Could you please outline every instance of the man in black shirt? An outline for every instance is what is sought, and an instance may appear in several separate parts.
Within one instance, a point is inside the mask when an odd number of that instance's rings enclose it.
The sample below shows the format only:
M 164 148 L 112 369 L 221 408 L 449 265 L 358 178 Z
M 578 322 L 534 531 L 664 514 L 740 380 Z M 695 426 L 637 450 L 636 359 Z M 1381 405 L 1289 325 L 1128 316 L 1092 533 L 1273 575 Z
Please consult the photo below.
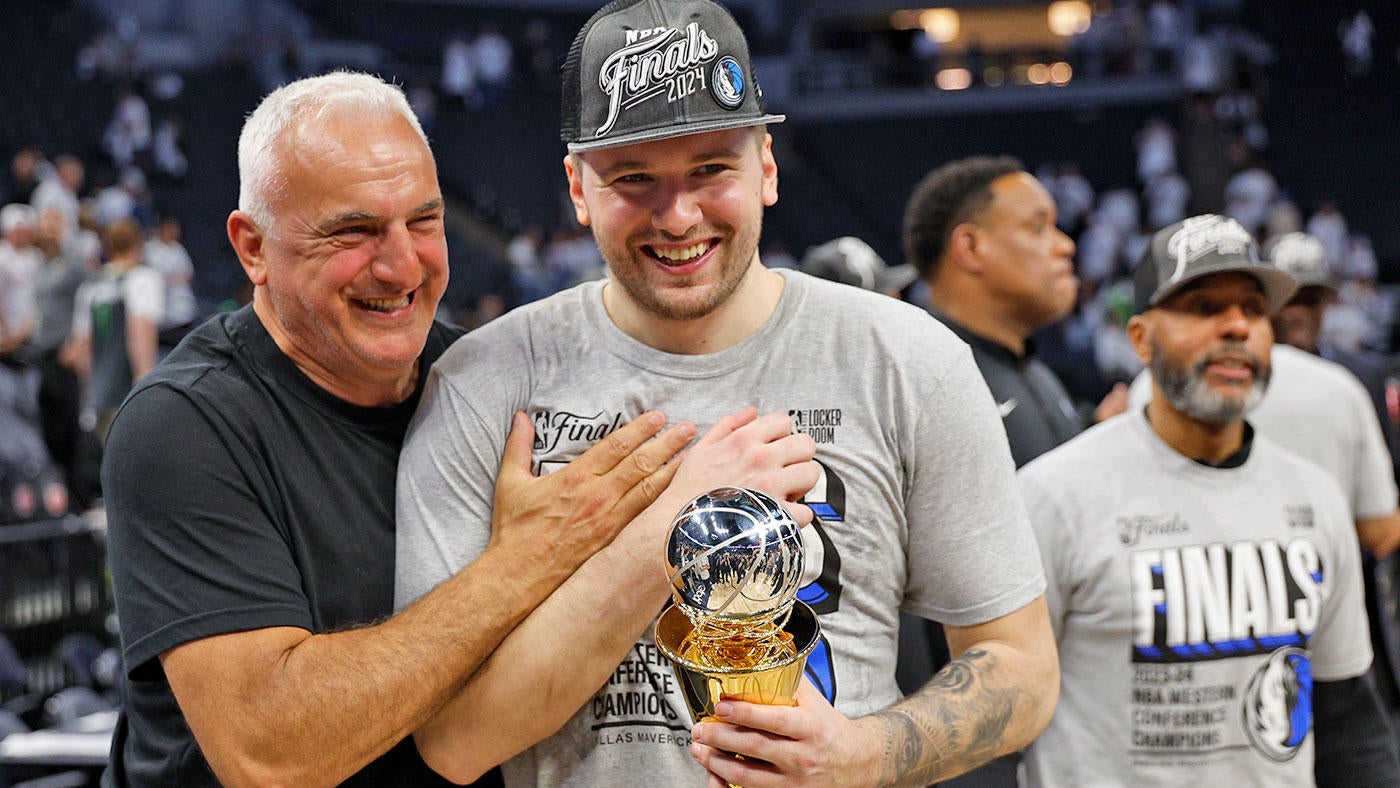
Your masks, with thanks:
M 127 675 L 124 707 L 115 735 L 106 785 L 423 785 L 443 782 L 427 769 L 407 736 L 451 699 L 512 628 L 685 469 L 667 461 L 695 435 L 694 425 L 665 426 L 661 413 L 646 413 L 564 468 L 538 479 L 530 469 L 531 422 L 517 413 L 496 484 L 492 543 L 480 558 L 392 619 L 395 473 L 399 449 L 428 368 L 460 332 L 433 319 L 448 276 L 442 197 L 427 140 L 400 90 L 368 75 L 341 72 L 291 83 L 266 97 L 245 123 L 239 146 L 241 197 L 226 226 L 230 240 L 254 288 L 253 304 L 198 327 L 126 400 L 112 427 L 102 476 L 110 527 L 111 562 Z
M 1014 157 L 973 157 L 952 162 L 929 173 L 916 188 L 905 210 L 904 247 L 907 259 L 929 286 L 930 311 L 969 344 L 1001 414 L 1017 468 L 1078 434 L 1083 426 L 1065 387 L 1045 363 L 1036 358 L 1031 333 L 1066 316 L 1076 302 L 1078 283 L 1073 267 L 1074 242 L 1056 226 L 1057 209 L 1051 195 Z M 905 620 L 901 637 L 900 684 L 917 687 L 949 659 L 938 624 L 927 622 L 927 645 L 918 633 L 918 622 Z M 951 785 L 1016 785 L 1014 760 L 1005 757 L 947 783 Z
M 972 347 L 977 364 L 998 403 L 1017 467 L 1076 435 L 1082 427 L 1072 401 L 1052 371 L 1036 357 L 1031 333 L 1064 317 L 1074 307 L 1078 283 L 1073 268 L 1074 242 L 1056 227 L 1056 207 L 1050 193 L 1012 157 L 975 157 L 956 161 L 934 170 L 918 185 L 906 209 L 904 242 L 907 258 L 929 285 L 931 311 Z

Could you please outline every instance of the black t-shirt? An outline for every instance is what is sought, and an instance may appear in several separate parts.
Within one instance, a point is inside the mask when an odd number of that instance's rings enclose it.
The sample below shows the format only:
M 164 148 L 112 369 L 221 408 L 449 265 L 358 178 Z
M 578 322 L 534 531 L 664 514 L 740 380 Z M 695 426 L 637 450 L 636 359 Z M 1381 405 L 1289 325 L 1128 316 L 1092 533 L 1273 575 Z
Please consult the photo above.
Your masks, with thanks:
M 401 442 L 422 388 L 400 405 L 378 408 L 349 405 L 313 383 L 279 350 L 250 307 L 207 321 L 133 391 L 112 427 L 103 465 L 103 486 L 109 522 L 111 566 L 127 674 L 124 700 L 105 785 L 217 785 L 180 711 L 159 662 L 158 654 L 183 643 L 215 634 L 287 625 L 319 633 L 375 622 L 392 614 L 395 474 Z M 346 782 L 374 786 L 444 784 L 422 762 L 409 738 Z M 461 330 L 435 323 L 423 351 L 421 377 Z
M 1003 420 L 1015 464 L 1018 468 L 1077 435 L 1083 429 L 1075 407 L 1062 384 L 1048 366 L 1035 357 L 1033 344 L 1028 340 L 1026 355 L 1018 356 L 1009 349 L 974 333 L 935 311 L 934 316 L 970 345 L 977 365 L 994 397 Z

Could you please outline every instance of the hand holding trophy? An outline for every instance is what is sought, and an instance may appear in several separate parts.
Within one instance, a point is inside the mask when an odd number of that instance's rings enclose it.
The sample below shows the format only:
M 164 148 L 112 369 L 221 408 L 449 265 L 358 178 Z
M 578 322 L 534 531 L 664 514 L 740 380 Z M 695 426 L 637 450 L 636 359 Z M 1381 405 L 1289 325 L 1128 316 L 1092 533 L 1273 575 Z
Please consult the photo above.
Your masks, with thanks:
M 685 506 L 672 523 L 666 546 L 674 603 L 665 610 L 656 624 L 655 643 L 671 662 L 694 722 L 710 718 L 720 697 L 772 705 L 793 705 L 807 656 L 817 643 L 820 627 L 813 610 L 795 597 L 805 564 L 801 529 L 776 499 L 747 488 L 721 487 L 700 495 Z

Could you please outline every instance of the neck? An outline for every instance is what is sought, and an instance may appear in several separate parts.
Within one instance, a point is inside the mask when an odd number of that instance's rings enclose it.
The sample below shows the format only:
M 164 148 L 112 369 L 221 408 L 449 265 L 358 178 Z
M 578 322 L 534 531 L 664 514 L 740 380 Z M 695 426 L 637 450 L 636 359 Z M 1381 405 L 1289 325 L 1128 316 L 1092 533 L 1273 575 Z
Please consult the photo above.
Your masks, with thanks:
M 334 396 L 351 404 L 366 407 L 386 407 L 404 402 L 414 391 L 418 378 L 418 360 L 406 369 L 389 371 L 361 367 L 351 378 L 337 373 L 298 346 L 293 337 L 277 317 L 263 287 L 257 287 L 254 293 L 253 307 L 256 315 L 277 346 L 312 382 Z
M 609 282 L 603 289 L 603 302 L 609 317 L 619 329 L 632 338 L 660 351 L 683 355 L 698 355 L 717 352 L 737 344 L 758 330 L 774 312 L 781 297 L 785 282 L 781 274 L 764 268 L 756 257 L 738 287 L 723 303 L 704 316 L 686 320 L 669 319 L 657 316 L 638 307 L 615 282 Z
M 140 261 L 139 257 L 132 255 L 123 255 L 121 256 L 114 256 L 109 259 L 107 264 L 112 267 L 120 271 L 126 271 L 137 266 Z
M 1241 418 L 1223 425 L 1208 424 L 1187 416 L 1171 406 L 1160 389 L 1154 382 L 1153 398 L 1147 407 L 1147 415 L 1152 428 L 1162 440 L 1179 453 L 1193 460 L 1204 460 L 1211 463 L 1219 463 L 1239 451 L 1243 443 L 1244 423 Z
M 1023 326 L 1015 316 L 1003 314 L 995 305 L 966 291 L 941 285 L 930 288 L 930 303 L 940 313 L 972 333 L 1006 348 L 1019 357 L 1025 354 L 1026 342 L 1032 331 Z

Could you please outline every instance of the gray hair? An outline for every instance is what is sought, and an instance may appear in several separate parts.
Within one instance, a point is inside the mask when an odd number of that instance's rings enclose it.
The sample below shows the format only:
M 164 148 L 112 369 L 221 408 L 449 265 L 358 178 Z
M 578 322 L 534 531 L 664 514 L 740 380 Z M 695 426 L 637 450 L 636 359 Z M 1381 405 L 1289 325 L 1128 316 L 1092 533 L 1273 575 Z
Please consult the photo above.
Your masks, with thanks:
M 239 189 L 238 208 L 250 216 L 255 224 L 264 229 L 272 226 L 271 201 L 286 185 L 276 144 L 294 122 L 306 116 L 321 117 L 330 110 L 354 110 L 377 115 L 396 113 L 406 118 L 426 146 L 428 141 L 401 88 L 371 74 L 348 71 L 336 71 L 328 74 L 301 79 L 278 88 L 266 96 L 246 119 L 239 137 L 238 148 Z

